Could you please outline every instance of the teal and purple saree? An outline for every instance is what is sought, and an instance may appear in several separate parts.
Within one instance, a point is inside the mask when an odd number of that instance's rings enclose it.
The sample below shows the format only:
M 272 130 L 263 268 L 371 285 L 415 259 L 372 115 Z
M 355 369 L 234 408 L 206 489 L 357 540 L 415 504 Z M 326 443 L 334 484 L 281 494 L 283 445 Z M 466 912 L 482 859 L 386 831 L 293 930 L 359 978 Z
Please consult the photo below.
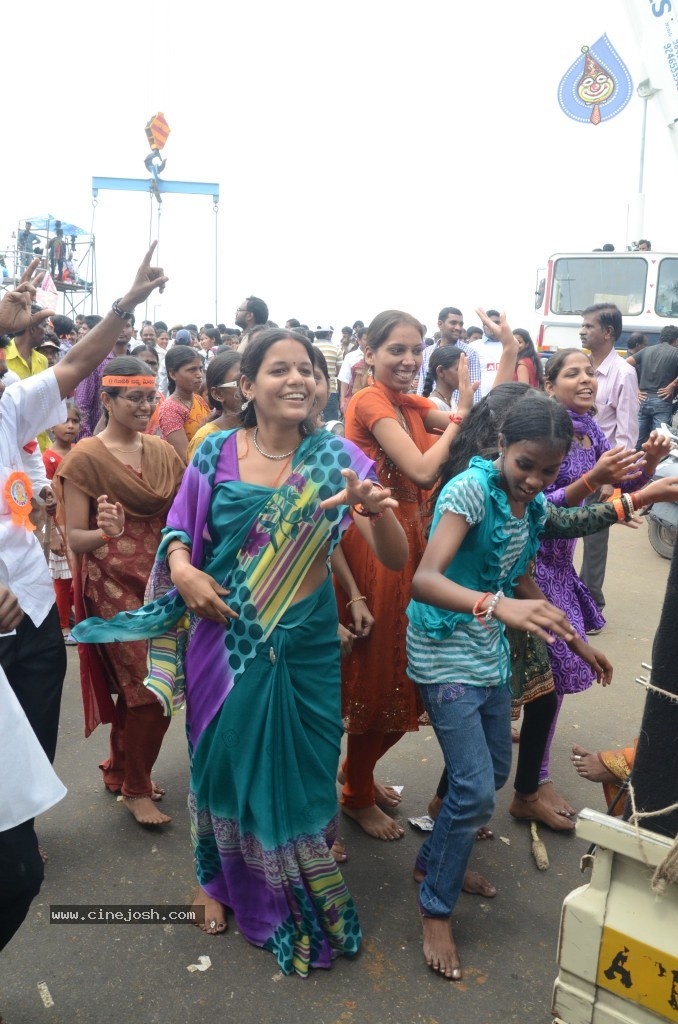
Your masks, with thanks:
M 322 431 L 305 438 L 295 455 L 290 475 L 276 490 L 240 482 L 234 431 L 207 436 L 188 468 L 168 519 L 154 574 L 155 590 L 168 592 L 135 613 L 124 613 L 109 622 L 91 619 L 76 628 L 81 643 L 151 637 L 149 683 L 170 713 L 177 703 L 184 673 L 191 772 L 189 803 L 199 884 L 209 895 L 233 910 L 239 928 L 250 942 L 273 951 L 283 972 L 306 975 L 310 967 L 329 967 L 334 956 L 356 954 L 362 938 L 356 910 L 330 849 L 337 832 L 336 776 L 342 731 L 337 607 L 330 577 L 314 592 L 294 604 L 294 596 L 306 570 L 324 545 L 334 546 L 352 521 L 346 506 L 323 511 L 318 504 L 344 487 L 341 469 L 352 468 L 360 478 L 376 478 L 372 462 L 350 442 Z M 191 560 L 230 591 L 227 601 L 240 617 L 228 626 L 191 616 L 167 575 L 166 549 L 173 538 L 191 546 Z

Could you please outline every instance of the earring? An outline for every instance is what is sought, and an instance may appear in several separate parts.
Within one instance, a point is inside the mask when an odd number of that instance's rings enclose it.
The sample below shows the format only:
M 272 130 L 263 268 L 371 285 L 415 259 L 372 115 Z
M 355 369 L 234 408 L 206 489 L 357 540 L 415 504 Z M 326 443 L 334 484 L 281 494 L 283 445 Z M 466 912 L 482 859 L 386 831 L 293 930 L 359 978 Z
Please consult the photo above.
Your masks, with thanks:
M 242 413 L 246 413 L 248 409 L 251 402 L 251 398 L 246 398 L 241 405 L 241 409 Z

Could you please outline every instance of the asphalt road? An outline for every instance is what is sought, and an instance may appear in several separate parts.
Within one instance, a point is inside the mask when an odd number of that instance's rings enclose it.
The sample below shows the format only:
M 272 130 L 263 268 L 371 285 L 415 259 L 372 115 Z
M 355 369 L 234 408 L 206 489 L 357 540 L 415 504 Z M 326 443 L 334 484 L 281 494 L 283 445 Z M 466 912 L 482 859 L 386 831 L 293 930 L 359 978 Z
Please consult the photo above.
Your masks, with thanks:
M 170 728 L 155 774 L 168 790 L 162 807 L 173 816 L 172 825 L 158 832 L 136 826 L 126 809 L 102 788 L 97 765 L 107 752 L 105 727 L 84 740 L 75 650 L 71 649 L 56 768 L 70 790 L 66 798 L 37 822 L 40 841 L 49 853 L 45 884 L 22 929 L 0 957 L 0 1011 L 7 1024 L 119 1024 L 122 1020 L 163 1023 L 224 1019 L 240 1023 L 308 1021 L 321 1024 L 425 1024 L 453 1020 L 485 1024 L 548 1021 L 561 905 L 564 895 L 587 880 L 578 867 L 585 843 L 542 828 L 551 869 L 538 873 L 530 856 L 529 829 L 509 818 L 510 785 L 500 794 L 492 825 L 496 839 L 476 844 L 472 865 L 494 880 L 500 894 L 492 900 L 462 894 L 453 921 L 466 978 L 454 985 L 429 972 L 423 961 L 412 868 L 421 835 L 409 826 L 403 840 L 389 844 L 366 837 L 353 822 L 343 818 L 342 834 L 351 855 L 344 872 L 362 918 L 363 950 L 353 961 L 338 960 L 330 972 L 314 971 L 307 980 L 282 976 L 272 955 L 247 944 L 231 919 L 228 935 L 210 938 L 188 924 L 49 924 L 49 906 L 55 904 L 189 904 L 195 888 L 186 809 L 187 761 L 181 717 Z M 574 805 L 603 808 L 602 791 L 575 775 L 567 756 L 573 740 L 591 749 L 628 745 L 637 733 L 645 693 L 633 682 L 642 661 L 648 661 L 670 565 L 651 550 L 645 531 L 613 528 L 606 592 L 609 625 L 595 641 L 616 665 L 613 686 L 605 691 L 596 687 L 565 702 L 554 746 L 554 779 Z M 438 778 L 441 757 L 430 727 L 402 740 L 382 763 L 380 778 L 404 786 L 401 817 L 423 814 Z M 212 965 L 203 972 L 186 970 L 207 955 Z

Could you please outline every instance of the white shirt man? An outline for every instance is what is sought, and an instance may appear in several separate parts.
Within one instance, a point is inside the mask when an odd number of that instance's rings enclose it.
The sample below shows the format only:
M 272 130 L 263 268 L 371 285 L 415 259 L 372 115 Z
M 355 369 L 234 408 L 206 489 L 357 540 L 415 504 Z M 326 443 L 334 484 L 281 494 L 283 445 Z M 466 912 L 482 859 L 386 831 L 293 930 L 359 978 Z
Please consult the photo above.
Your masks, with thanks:
M 494 383 L 498 369 L 503 349 L 500 342 L 484 334 L 480 340 L 472 343 L 470 347 L 478 357 L 480 365 L 480 388 L 477 393 L 478 400 L 488 394 Z M 499 326 L 500 316 L 497 310 L 488 310 L 487 317 Z

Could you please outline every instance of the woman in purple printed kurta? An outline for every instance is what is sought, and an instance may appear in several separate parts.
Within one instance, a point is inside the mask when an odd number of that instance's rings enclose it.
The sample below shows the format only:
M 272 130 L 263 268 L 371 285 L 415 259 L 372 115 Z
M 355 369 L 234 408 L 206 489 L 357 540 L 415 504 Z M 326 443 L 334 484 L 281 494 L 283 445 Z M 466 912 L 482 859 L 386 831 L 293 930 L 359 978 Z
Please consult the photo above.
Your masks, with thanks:
M 543 493 L 556 506 L 570 507 L 583 504 L 586 496 L 604 485 L 621 485 L 624 490 L 633 491 L 647 483 L 666 447 L 655 435 L 645 447 L 645 459 L 638 466 L 639 453 L 612 449 L 590 413 L 594 406 L 597 384 L 589 356 L 580 349 L 565 349 L 553 356 L 547 364 L 545 386 L 548 394 L 566 407 L 573 423 L 574 441 L 560 468 L 556 482 Z M 605 621 L 588 590 L 575 571 L 573 563 L 575 540 L 554 539 L 543 541 L 536 562 L 536 581 L 548 599 L 567 613 L 569 621 L 580 635 L 603 628 Z M 564 694 L 580 692 L 589 688 L 595 676 L 590 667 L 571 651 L 563 641 L 557 639 L 548 649 L 560 708 Z M 550 732 L 539 779 L 546 797 L 549 793 L 562 811 L 575 813 L 553 790 L 549 778 L 549 753 L 558 717 L 557 713 Z

